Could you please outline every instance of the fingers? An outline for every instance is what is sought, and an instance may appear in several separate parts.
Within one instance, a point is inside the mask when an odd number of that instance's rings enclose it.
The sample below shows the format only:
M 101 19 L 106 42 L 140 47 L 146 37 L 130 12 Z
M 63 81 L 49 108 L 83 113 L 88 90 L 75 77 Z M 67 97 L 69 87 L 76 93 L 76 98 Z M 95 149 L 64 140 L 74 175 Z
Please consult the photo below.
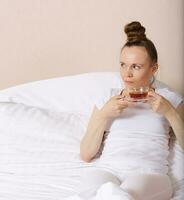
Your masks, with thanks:
M 155 88 L 154 87 L 150 87 L 150 91 L 151 91 L 155 92 Z
M 117 99 L 123 99 L 124 97 L 124 95 L 118 95 L 114 96 L 111 98 L 115 99 L 119 100 Z
M 161 96 L 153 91 L 149 91 L 148 94 L 148 102 L 151 103 L 152 103 L 157 100 L 161 98 Z
M 123 108 L 127 107 L 128 106 L 128 102 L 126 101 L 121 101 L 121 100 L 117 102 L 117 106 L 118 105 Z
M 157 99 L 155 97 L 149 96 L 147 100 L 145 101 L 148 103 L 152 103 L 156 101 Z
M 128 107 L 136 107 L 137 103 L 137 102 L 132 101 L 128 101 Z
M 125 99 L 121 99 L 117 101 L 119 102 L 116 104 L 120 105 L 121 108 L 131 107 L 135 107 L 136 106 L 136 102 L 132 102 Z
M 152 97 L 157 98 L 161 96 L 153 91 L 149 91 L 148 93 L 148 97 Z

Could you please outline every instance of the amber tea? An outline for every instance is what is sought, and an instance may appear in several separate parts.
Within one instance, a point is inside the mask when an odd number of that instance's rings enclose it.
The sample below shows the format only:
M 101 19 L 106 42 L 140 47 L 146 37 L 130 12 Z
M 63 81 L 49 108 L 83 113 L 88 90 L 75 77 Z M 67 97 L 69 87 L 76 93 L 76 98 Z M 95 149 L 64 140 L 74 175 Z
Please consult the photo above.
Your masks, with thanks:
M 149 87 L 140 87 L 138 88 L 129 88 L 128 90 L 130 98 L 137 99 L 146 99 L 147 95 L 148 95 Z
M 129 94 L 131 98 L 142 99 L 146 98 L 148 94 L 148 92 L 143 92 L 139 93 L 129 92 Z

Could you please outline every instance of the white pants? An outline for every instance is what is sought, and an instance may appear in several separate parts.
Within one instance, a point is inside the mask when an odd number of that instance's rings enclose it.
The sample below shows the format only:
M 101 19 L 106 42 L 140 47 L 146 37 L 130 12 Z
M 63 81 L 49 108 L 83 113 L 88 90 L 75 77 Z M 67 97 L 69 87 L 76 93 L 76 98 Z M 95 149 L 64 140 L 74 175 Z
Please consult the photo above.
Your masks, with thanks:
M 171 197 L 173 192 L 172 190 L 172 186 L 169 178 L 167 175 L 157 174 L 148 174 L 138 173 L 132 172 L 134 173 L 125 174 L 125 176 L 124 180 L 120 180 L 113 174 L 109 172 L 105 171 L 101 169 L 93 169 L 89 168 L 91 169 L 85 169 L 85 170 L 82 176 L 81 183 L 79 187 L 80 188 L 79 192 L 79 196 L 83 199 L 87 200 L 92 198 L 92 197 L 96 195 L 98 189 L 102 186 L 102 187 L 106 187 L 108 193 L 110 191 L 108 190 L 113 187 L 113 190 L 121 196 L 122 193 L 122 198 L 117 198 L 124 200 L 124 199 L 143 200 L 170 200 Z M 106 183 L 111 183 L 111 187 L 109 184 Z

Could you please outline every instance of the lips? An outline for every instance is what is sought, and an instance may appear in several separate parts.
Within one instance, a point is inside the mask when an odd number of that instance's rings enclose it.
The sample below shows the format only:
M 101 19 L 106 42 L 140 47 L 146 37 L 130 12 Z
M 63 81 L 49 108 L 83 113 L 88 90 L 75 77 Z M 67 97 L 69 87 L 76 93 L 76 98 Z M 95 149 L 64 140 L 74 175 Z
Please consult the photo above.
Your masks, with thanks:
M 132 84 L 134 82 L 132 81 L 125 80 L 124 82 L 128 84 Z

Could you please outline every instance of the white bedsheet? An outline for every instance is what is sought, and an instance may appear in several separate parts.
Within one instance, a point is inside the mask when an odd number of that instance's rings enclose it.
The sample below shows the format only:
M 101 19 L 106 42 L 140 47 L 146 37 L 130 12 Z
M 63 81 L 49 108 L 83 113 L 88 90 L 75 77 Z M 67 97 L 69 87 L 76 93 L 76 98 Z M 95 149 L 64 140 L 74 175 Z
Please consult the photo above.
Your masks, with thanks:
M 84 168 L 93 166 L 94 163 L 86 163 L 80 160 L 79 155 L 79 143 L 87 124 L 88 118 L 86 115 L 67 113 L 58 113 L 19 104 L 1 103 L 0 106 L 0 200 L 63 200 L 67 197 L 74 195 L 79 191 L 78 185 Z M 174 196 L 172 200 L 182 200 L 184 196 L 184 173 L 183 168 L 184 154 L 176 142 L 171 150 L 170 161 L 170 175 L 172 179 L 175 190 Z M 106 189 L 101 188 L 100 192 L 106 193 Z

